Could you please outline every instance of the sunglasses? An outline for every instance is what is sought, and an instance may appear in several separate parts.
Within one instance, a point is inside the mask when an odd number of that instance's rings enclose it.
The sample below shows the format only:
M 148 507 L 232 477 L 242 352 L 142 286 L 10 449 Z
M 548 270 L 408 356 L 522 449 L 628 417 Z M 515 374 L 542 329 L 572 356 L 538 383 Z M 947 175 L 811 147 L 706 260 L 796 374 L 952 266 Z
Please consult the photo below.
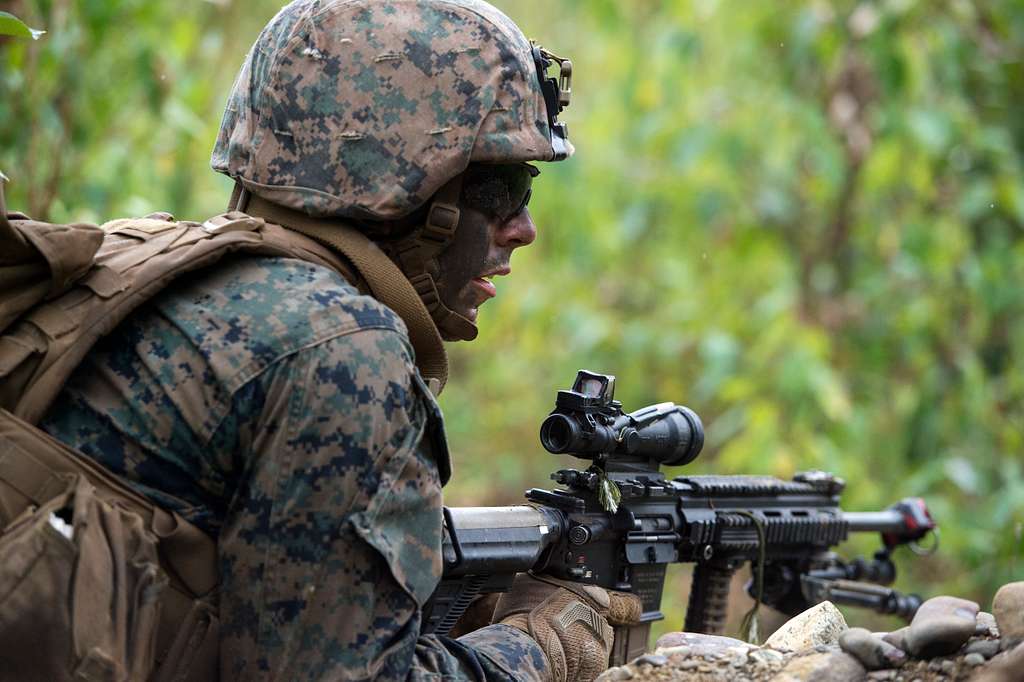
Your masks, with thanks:
M 506 221 L 522 213 L 527 206 L 532 194 L 532 180 L 541 172 L 535 167 L 525 163 L 516 164 L 471 164 L 464 174 L 461 198 L 463 205 L 481 212 L 491 217 Z

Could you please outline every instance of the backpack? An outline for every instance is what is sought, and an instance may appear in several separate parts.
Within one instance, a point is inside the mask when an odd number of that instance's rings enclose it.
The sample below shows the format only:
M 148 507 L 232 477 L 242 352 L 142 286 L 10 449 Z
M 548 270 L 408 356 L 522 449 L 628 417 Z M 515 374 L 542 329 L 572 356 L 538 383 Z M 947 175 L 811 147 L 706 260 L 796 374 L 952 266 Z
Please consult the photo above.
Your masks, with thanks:
M 155 505 L 98 464 L 35 427 L 68 378 L 97 340 L 181 275 L 212 265 L 231 252 L 297 258 L 351 274 L 349 265 L 335 253 L 306 236 L 240 212 L 228 212 L 201 223 L 174 220 L 168 213 L 113 221 L 100 227 L 82 223 L 58 225 L 35 221 L 20 213 L 6 211 L 0 177 L 0 562 L 0 670 L 25 680 L 215 680 L 218 675 L 217 563 L 215 541 L 180 516 Z

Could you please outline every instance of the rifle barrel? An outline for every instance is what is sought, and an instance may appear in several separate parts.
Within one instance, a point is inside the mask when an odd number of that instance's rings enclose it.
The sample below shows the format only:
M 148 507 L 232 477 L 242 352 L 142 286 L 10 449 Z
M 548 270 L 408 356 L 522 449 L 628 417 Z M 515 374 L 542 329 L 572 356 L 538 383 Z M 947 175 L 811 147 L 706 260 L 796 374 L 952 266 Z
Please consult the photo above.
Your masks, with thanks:
M 855 532 L 869 532 L 876 531 L 886 533 L 905 534 L 907 529 L 905 516 L 896 510 L 884 510 L 886 511 L 862 512 L 843 512 L 844 519 L 849 523 L 849 530 Z

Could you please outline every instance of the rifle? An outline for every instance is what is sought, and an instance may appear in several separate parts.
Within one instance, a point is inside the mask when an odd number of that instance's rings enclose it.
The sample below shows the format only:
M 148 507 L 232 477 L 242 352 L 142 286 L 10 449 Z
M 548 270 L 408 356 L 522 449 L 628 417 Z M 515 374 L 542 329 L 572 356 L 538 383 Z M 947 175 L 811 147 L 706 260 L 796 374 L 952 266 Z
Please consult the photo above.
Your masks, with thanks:
M 580 370 L 572 389 L 558 392 L 555 409 L 541 425 L 540 440 L 547 451 L 592 460 L 587 470 L 561 469 L 551 476 L 563 489 L 526 491 L 527 506 L 444 508 L 443 579 L 425 607 L 422 632 L 446 635 L 477 595 L 508 590 L 517 572 L 532 571 L 639 595 L 644 608 L 639 625 L 616 628 L 611 665 L 620 665 L 645 652 L 652 622 L 663 618 L 660 607 L 668 563 L 695 563 L 684 631 L 712 634 L 722 633 L 731 576 L 744 562 L 752 561 L 754 578 L 746 587 L 753 598 L 791 615 L 826 600 L 911 619 L 922 599 L 890 588 L 897 573 L 890 554 L 904 543 L 919 554 L 921 538 L 937 530 L 922 499 L 909 497 L 880 512 L 846 512 L 838 506 L 844 480 L 820 471 L 798 473 L 791 482 L 768 476 L 680 476 L 667 481 L 659 466 L 692 463 L 704 445 L 703 425 L 694 411 L 676 404 L 660 403 L 626 414 L 614 397 L 615 377 Z M 881 532 L 882 546 L 871 559 L 843 560 L 831 550 L 853 532 Z

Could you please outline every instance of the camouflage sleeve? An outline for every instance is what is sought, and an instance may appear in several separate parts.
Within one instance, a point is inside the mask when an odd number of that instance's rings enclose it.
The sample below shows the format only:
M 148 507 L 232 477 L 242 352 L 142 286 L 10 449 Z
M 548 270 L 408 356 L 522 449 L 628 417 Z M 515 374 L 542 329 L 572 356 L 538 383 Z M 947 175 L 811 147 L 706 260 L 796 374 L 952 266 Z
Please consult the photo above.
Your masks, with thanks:
M 457 640 L 419 636 L 421 608 L 441 577 L 441 486 L 436 465 L 423 441 L 428 405 L 417 381 L 407 338 L 393 329 L 364 329 L 317 344 L 278 363 L 263 381 L 262 409 L 251 430 L 243 429 L 238 451 L 247 453 L 238 470 L 240 480 L 224 519 L 219 542 L 222 565 L 222 676 L 226 679 L 322 680 L 327 679 L 542 679 L 548 676 L 542 652 L 529 637 L 507 626 L 491 626 Z

